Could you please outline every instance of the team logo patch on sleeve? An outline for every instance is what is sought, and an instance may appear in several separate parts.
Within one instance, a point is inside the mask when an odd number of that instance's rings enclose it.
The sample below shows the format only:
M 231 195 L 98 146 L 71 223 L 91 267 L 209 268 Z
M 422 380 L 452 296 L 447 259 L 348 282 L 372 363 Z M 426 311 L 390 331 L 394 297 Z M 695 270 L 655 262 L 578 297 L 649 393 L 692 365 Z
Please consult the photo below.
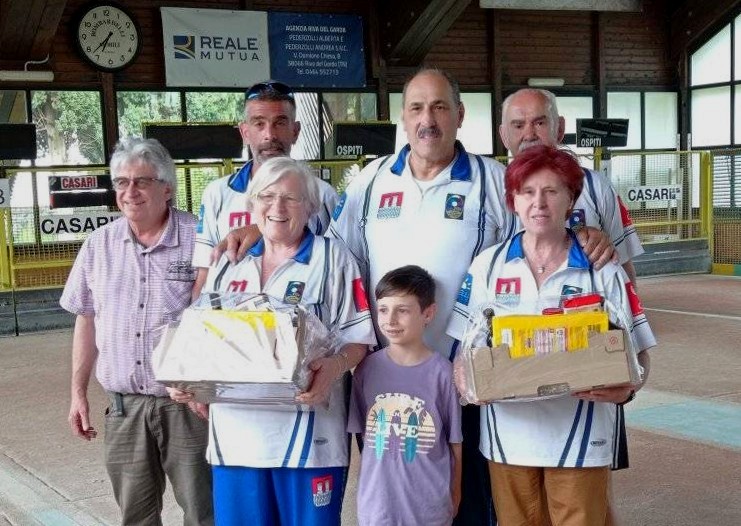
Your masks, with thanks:
M 458 194 L 447 194 L 445 205 L 445 218 L 450 219 L 462 220 L 464 215 L 465 196 Z
M 341 213 L 344 208 L 347 198 L 346 192 L 343 192 L 340 198 L 333 211 L 332 216 L 333 220 L 337 221 Z
M 472 283 L 472 275 L 469 273 L 467 273 L 462 283 L 458 293 L 456 301 L 463 305 L 468 305 L 470 300 L 471 291 Z
M 320 507 L 329 505 L 331 501 L 333 485 L 333 479 L 332 475 L 326 475 L 328 476 L 318 477 L 312 479 L 312 493 L 314 505 Z
M 569 218 L 569 227 L 576 229 L 586 226 L 586 220 L 585 213 L 584 209 L 573 209 Z
M 633 317 L 637 317 L 645 313 L 639 297 L 636 292 L 635 288 L 632 282 L 626 282 L 626 289 L 628 296 L 630 306 Z
M 392 193 L 386 193 L 381 195 L 377 214 L 377 219 L 392 219 L 400 216 L 403 197 L 403 192 L 394 192 Z
M 357 278 L 352 281 L 353 293 L 353 297 L 355 308 L 357 312 L 363 312 L 369 310 L 369 305 L 365 289 L 361 278 Z
M 305 282 L 295 281 L 290 281 L 287 286 L 284 296 L 283 301 L 286 303 L 295 305 L 299 304 L 302 298 L 303 293 L 305 286 Z
M 631 226 L 633 224 L 628 210 L 619 196 L 618 198 L 618 202 L 621 216 L 621 220 L 623 227 Z
M 196 233 L 198 234 L 202 234 L 203 232 L 203 228 L 205 209 L 205 205 L 201 203 L 199 211 L 199 218 L 196 229 Z
M 504 305 L 514 305 L 519 304 L 521 292 L 521 281 L 519 277 L 513 278 L 498 278 L 495 285 L 495 295 L 496 301 Z
M 250 225 L 251 223 L 251 217 L 249 212 L 245 211 L 239 211 L 237 212 L 231 212 L 228 219 L 229 221 L 229 228 L 230 230 Z
M 228 283 L 227 290 L 229 292 L 246 292 L 248 281 L 246 280 L 233 280 Z

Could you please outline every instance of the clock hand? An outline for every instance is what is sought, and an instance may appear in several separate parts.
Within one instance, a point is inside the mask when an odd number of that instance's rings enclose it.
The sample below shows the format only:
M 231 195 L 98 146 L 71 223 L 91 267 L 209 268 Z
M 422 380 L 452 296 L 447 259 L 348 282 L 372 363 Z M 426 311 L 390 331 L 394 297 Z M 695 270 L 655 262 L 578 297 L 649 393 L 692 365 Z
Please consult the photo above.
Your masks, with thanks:
M 108 35 L 93 51 L 94 52 L 98 50 L 98 49 L 102 47 L 102 51 L 104 51 L 107 44 L 109 40 L 112 37 L 113 33 L 111 30 Z

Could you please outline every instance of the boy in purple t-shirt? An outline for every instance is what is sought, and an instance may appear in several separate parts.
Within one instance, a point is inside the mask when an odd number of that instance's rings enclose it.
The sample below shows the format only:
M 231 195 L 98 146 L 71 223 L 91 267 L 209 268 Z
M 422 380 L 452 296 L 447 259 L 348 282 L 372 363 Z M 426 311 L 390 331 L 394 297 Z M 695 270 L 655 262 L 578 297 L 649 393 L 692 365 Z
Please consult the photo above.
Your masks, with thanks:
M 461 410 L 452 377 L 452 366 L 450 362 L 427 347 L 423 339 L 424 330 L 435 315 L 435 282 L 426 270 L 411 264 L 391 271 L 380 280 L 375 290 L 377 301 L 377 324 L 389 343 L 387 347 L 368 356 L 355 370 L 347 431 L 351 433 L 362 433 L 364 441 L 357 497 L 358 525 L 451 525 L 460 501 L 461 475 Z

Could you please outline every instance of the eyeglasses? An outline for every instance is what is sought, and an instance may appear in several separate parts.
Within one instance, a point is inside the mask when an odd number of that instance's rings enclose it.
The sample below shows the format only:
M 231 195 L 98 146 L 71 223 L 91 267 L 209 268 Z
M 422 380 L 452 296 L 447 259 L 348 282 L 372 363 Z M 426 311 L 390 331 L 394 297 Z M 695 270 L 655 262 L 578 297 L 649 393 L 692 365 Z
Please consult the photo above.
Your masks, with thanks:
M 144 177 L 128 178 L 122 177 L 112 178 L 112 186 L 117 191 L 123 191 L 129 188 L 129 186 L 133 183 L 134 187 L 140 190 L 149 188 L 156 182 L 165 183 L 165 181 L 156 178 Z
M 269 206 L 274 204 L 281 199 L 284 202 L 285 206 L 290 208 L 299 206 L 304 202 L 304 198 L 291 194 L 279 194 L 267 192 L 265 193 L 258 193 L 256 197 L 259 202 L 265 206 Z
M 285 97 L 293 101 L 294 98 L 293 91 L 291 87 L 283 83 L 275 81 L 268 81 L 255 84 L 246 92 L 245 96 L 248 101 L 256 98 L 265 93 L 274 93 Z

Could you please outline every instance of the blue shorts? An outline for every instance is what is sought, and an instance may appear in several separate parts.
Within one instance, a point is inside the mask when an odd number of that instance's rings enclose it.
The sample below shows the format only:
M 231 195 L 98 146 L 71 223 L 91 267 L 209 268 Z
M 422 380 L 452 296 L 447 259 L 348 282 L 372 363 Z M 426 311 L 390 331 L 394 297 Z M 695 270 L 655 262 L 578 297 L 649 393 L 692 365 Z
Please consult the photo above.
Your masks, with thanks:
M 234 466 L 212 466 L 215 524 L 226 526 L 340 526 L 342 502 L 348 467 L 317 468 L 254 468 Z

